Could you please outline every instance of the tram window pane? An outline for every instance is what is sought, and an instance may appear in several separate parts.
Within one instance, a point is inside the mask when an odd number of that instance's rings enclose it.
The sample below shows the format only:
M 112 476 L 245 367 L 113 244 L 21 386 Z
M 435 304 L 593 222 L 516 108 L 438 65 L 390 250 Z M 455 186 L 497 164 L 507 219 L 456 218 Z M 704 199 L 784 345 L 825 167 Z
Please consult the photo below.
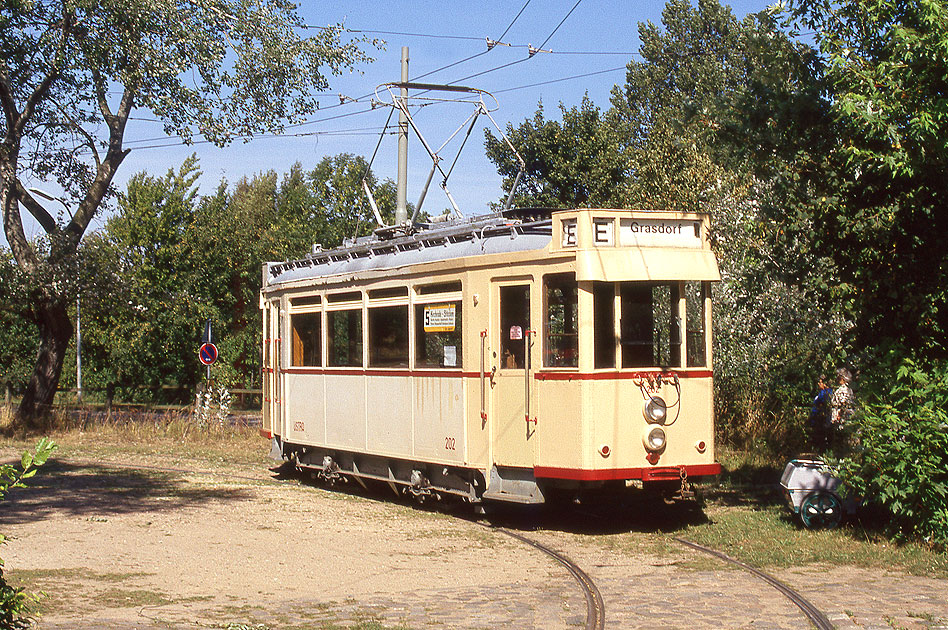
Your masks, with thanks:
M 422 368 L 462 368 L 462 306 L 460 301 L 447 303 L 421 304 L 415 306 L 415 335 L 416 345 L 415 366 Z
M 680 337 L 678 307 L 678 285 L 653 285 L 641 283 L 623 283 L 620 288 L 622 367 L 680 367 Z
M 353 310 L 331 311 L 327 313 L 328 353 L 328 365 L 336 367 L 362 367 L 362 310 Z
M 320 313 L 304 313 L 302 314 L 295 314 L 291 316 L 292 343 L 292 349 L 291 366 L 321 366 L 321 347 L 320 343 L 321 329 Z
M 433 284 L 423 285 L 416 287 L 416 292 L 420 295 L 429 295 L 441 293 L 445 293 L 458 292 L 462 290 L 462 286 L 460 281 L 450 281 L 452 282 L 437 283 Z
M 613 283 L 595 282 L 593 288 L 594 312 L 594 341 L 595 369 L 616 368 L 615 302 L 615 287 Z
M 369 338 L 369 365 L 375 367 L 408 367 L 409 346 L 408 323 L 408 305 L 386 307 L 370 308 L 368 312 Z
M 708 295 L 708 283 L 691 282 L 685 284 L 686 308 L 686 341 L 687 367 L 707 367 L 706 339 L 707 340 L 705 327 L 706 315 L 706 299 Z
M 393 287 L 390 288 L 371 290 L 368 293 L 370 300 L 377 299 L 404 297 L 408 296 L 408 287 Z
M 526 285 L 521 286 L 509 286 L 500 288 L 500 315 L 501 333 L 500 337 L 501 363 L 501 368 L 524 369 L 526 331 L 530 329 L 530 288 Z
M 546 307 L 544 349 L 544 365 L 548 367 L 578 367 L 578 291 L 574 273 L 545 276 Z

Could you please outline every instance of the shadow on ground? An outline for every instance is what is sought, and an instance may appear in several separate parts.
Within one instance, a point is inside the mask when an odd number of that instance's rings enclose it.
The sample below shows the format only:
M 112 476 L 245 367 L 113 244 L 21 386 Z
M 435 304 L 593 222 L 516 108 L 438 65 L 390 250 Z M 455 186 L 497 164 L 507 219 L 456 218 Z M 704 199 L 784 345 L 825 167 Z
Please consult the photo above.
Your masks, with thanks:
M 297 471 L 289 464 L 271 469 L 273 479 L 283 481 L 294 481 L 369 500 L 409 506 L 419 510 L 436 512 L 487 525 L 524 531 L 549 530 L 591 535 L 605 535 L 632 531 L 647 532 L 674 532 L 691 526 L 708 522 L 701 499 L 666 501 L 658 496 L 632 489 L 585 498 L 582 502 L 564 500 L 537 506 L 491 502 L 475 506 L 459 500 L 438 501 L 430 499 L 420 504 L 406 495 L 396 495 L 385 483 L 367 482 L 366 489 L 354 482 L 340 482 L 330 487 L 304 472 Z
M 141 513 L 192 506 L 199 506 L 210 501 L 239 501 L 251 496 L 249 490 L 196 484 L 185 481 L 185 473 L 113 467 L 106 465 L 73 464 L 50 460 L 37 475 L 27 481 L 27 488 L 14 488 L 0 505 L 0 524 L 21 523 L 65 516 L 91 516 L 111 514 Z

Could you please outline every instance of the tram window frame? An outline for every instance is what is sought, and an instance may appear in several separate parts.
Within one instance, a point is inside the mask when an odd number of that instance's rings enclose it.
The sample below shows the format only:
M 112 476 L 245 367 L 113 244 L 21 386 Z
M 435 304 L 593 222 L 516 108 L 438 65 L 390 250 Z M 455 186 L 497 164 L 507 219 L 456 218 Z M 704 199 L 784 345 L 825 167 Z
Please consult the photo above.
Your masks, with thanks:
M 462 284 L 460 280 L 450 281 L 419 285 L 415 286 L 415 291 L 418 296 L 425 296 L 426 298 L 438 294 L 459 294 L 462 290 Z
M 364 367 L 364 339 L 363 310 L 361 305 L 357 308 L 341 308 L 326 311 L 326 323 L 327 367 Z
M 401 304 L 372 306 L 368 307 L 368 327 L 369 367 L 382 367 L 409 368 L 410 341 L 409 332 L 409 308 L 407 304 Z
M 514 369 L 521 370 L 525 369 L 526 349 L 526 342 L 529 338 L 528 332 L 531 328 L 531 284 L 513 284 L 499 287 L 500 297 L 500 366 L 501 370 Z M 520 329 L 521 338 L 510 338 L 515 327 Z M 525 295 L 516 296 L 515 292 L 521 292 Z M 521 311 L 525 305 L 526 313 Z
M 544 306 L 543 331 L 543 366 L 555 368 L 579 368 L 579 332 L 578 285 L 574 273 L 545 274 L 543 284 Z M 560 297 L 555 296 L 556 291 L 560 291 Z M 562 327 L 560 332 L 555 332 L 558 327 Z
M 616 331 L 616 287 L 614 282 L 593 282 L 593 319 L 594 369 L 615 369 L 617 362 L 617 353 L 618 337 Z
M 316 311 L 290 313 L 291 349 L 290 365 L 296 367 L 322 367 L 322 362 L 321 348 L 322 344 L 322 322 L 321 313 Z
M 665 368 L 681 367 L 681 337 L 680 290 L 678 282 L 623 282 L 619 284 L 620 318 L 620 348 L 622 368 L 660 367 Z
M 707 321 L 710 292 L 710 283 L 705 281 L 684 282 L 685 308 L 685 335 L 686 367 L 708 367 L 708 333 Z
M 441 299 L 414 303 L 414 310 L 415 341 L 414 348 L 414 364 L 416 368 L 429 369 L 460 369 L 463 365 L 463 313 L 462 309 L 463 301 L 459 299 Z M 425 309 L 439 306 L 454 306 L 454 322 L 452 330 L 425 330 Z M 453 348 L 454 357 L 453 362 L 449 361 L 451 353 L 445 348 Z

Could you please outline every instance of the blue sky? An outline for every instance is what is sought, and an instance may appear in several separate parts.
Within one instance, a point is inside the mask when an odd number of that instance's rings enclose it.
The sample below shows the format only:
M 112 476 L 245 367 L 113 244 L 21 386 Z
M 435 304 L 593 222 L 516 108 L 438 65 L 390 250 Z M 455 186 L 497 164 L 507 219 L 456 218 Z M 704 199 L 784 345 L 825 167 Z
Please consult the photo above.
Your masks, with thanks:
M 356 73 L 330 77 L 330 90 L 319 100 L 324 108 L 306 124 L 287 133 L 312 135 L 257 138 L 247 143 L 238 140 L 223 150 L 201 142 L 188 147 L 164 136 L 160 124 L 141 119 L 130 123 L 126 139 L 130 151 L 115 180 L 120 190 L 137 171 L 160 175 L 179 166 L 190 153 L 197 153 L 202 171 L 201 192 L 209 195 L 223 179 L 232 184 L 244 177 L 271 170 L 283 175 L 295 161 L 310 169 L 323 157 L 345 152 L 371 157 L 388 114 L 388 108 L 371 109 L 368 97 L 380 84 L 399 80 L 401 47 L 410 47 L 410 77 L 426 83 L 458 83 L 495 93 L 500 108 L 492 114 L 501 127 L 531 118 L 542 99 L 547 118 L 559 118 L 558 105 L 577 106 L 586 93 L 599 108 L 607 109 L 612 86 L 625 80 L 624 67 L 639 51 L 638 23 L 648 21 L 660 23 L 663 1 L 569 0 L 482 0 L 459 2 L 452 0 L 303 2 L 299 11 L 308 24 L 315 27 L 341 23 L 356 36 L 384 39 L 385 49 L 370 51 L 376 62 L 359 66 Z M 486 213 L 488 203 L 502 197 L 501 178 L 483 153 L 483 128 L 491 122 L 482 116 L 447 185 L 465 216 Z M 430 144 L 439 145 L 469 116 L 470 106 L 441 105 L 422 108 L 415 118 Z M 416 202 L 431 164 L 421 144 L 411 138 L 408 200 Z M 372 167 L 377 177 L 396 179 L 395 138 L 385 137 Z M 742 0 L 730 3 L 737 17 L 767 8 L 767 0 Z M 432 184 L 424 209 L 436 213 L 449 205 L 437 184 Z M 487 52 L 486 37 L 511 45 L 498 45 Z M 551 51 L 528 56 L 528 45 Z M 340 95 L 357 101 L 340 106 Z M 105 222 L 102 216 L 91 225 L 94 230 Z M 137 116 L 148 117 L 148 112 L 135 112 Z

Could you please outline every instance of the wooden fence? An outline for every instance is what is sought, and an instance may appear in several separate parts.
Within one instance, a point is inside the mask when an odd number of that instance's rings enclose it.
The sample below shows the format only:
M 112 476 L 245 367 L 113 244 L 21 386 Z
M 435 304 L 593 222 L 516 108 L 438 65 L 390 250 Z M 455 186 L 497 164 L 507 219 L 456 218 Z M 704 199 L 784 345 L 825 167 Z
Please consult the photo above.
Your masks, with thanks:
M 168 411 L 185 411 L 193 408 L 197 392 L 193 388 L 169 385 L 153 386 L 130 386 L 118 384 L 111 384 L 104 388 L 82 388 L 83 399 L 81 404 L 78 400 L 78 392 L 76 388 L 62 388 L 57 390 L 56 405 L 60 406 L 110 410 L 115 409 L 138 409 Z M 242 411 L 260 411 L 262 403 L 262 389 L 233 388 L 228 390 L 232 397 L 232 409 Z M 136 398 L 128 393 L 158 391 L 179 400 L 177 404 L 149 402 L 136 402 L 130 399 Z M 9 406 L 15 403 L 16 398 L 12 384 L 4 381 L 3 385 L 5 405 Z M 127 396 L 122 396 L 123 391 Z

